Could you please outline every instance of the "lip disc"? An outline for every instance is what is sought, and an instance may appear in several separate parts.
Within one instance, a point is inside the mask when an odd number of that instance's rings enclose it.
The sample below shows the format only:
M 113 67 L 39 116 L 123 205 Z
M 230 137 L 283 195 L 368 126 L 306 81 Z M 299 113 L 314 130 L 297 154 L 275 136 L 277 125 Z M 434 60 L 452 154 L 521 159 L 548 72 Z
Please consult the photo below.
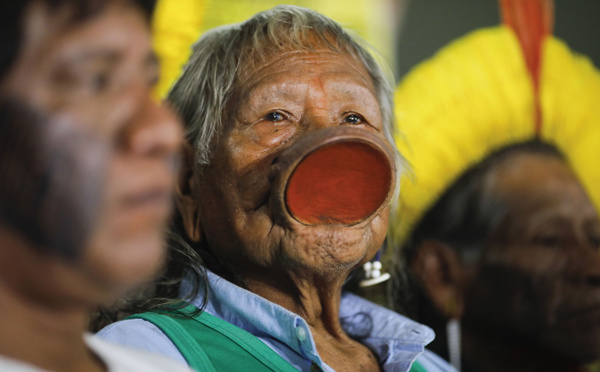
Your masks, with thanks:
M 336 223 L 350 225 L 356 224 L 366 219 L 376 212 L 388 198 L 393 182 L 393 169 L 388 156 L 375 145 L 359 138 L 350 138 L 343 141 L 329 143 L 309 153 L 299 162 L 289 178 L 285 192 L 285 201 L 288 211 L 293 218 L 306 225 L 327 224 Z

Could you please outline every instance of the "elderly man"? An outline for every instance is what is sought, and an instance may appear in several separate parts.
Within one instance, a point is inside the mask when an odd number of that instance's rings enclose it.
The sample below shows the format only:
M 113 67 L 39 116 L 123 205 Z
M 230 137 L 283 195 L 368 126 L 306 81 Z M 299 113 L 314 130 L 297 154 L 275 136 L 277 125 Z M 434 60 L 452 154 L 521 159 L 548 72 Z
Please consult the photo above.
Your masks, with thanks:
M 181 141 L 181 127 L 171 112 L 153 102 L 150 91 L 157 77 L 157 62 L 152 52 L 148 23 L 152 7 L 142 1 L 21 0 L 1 2 L 0 11 L 3 27 L 0 63 L 0 371 L 185 371 L 187 367 L 167 359 L 111 345 L 84 334 L 90 310 L 120 295 L 147 280 L 159 270 L 165 251 L 162 235 L 169 215 L 171 192 L 175 177 L 174 161 Z
M 393 121 L 390 86 L 374 59 L 336 23 L 311 10 L 289 6 L 281 6 L 258 14 L 242 24 L 222 27 L 205 34 L 195 46 L 192 57 L 168 98 L 187 121 L 187 167 L 181 175 L 170 265 L 150 304 L 165 303 L 172 307 L 113 324 L 99 333 L 107 339 L 159 352 L 203 370 L 406 371 L 434 334 L 427 328 L 341 290 L 350 272 L 371 259 L 385 240 L 394 166 L 391 131 Z M 338 159 L 342 163 L 352 158 L 349 175 L 368 174 L 375 168 L 374 177 L 347 185 L 334 167 L 316 177 L 304 178 L 298 174 L 311 174 L 312 166 L 299 165 L 292 171 L 285 166 L 299 153 L 321 154 L 318 142 L 333 143 L 352 132 L 354 145 L 327 148 L 345 154 Z M 321 193 L 295 198 L 314 185 L 332 179 L 336 180 L 326 199 L 318 202 Z M 362 190 L 368 190 L 358 198 L 340 198 L 346 207 L 329 206 L 328 201 L 351 194 L 354 188 Z M 370 208 L 365 201 L 381 193 L 379 180 L 388 182 L 382 195 Z M 336 156 L 328 153 L 312 163 L 319 169 Z M 364 150 L 364 154 L 378 160 L 367 162 L 353 150 L 379 147 L 379 151 Z M 352 213 L 366 206 L 373 210 L 358 219 Z M 430 363 L 442 370 L 446 365 L 428 353 Z M 177 313 L 177 296 L 190 305 Z M 284 174 L 291 174 L 289 183 L 280 183 Z M 173 318 L 159 313 L 165 312 L 177 315 Z M 324 204 L 327 208 L 312 214 Z M 374 147 L 363 143 L 382 143 Z
M 571 52 L 562 42 L 533 27 L 546 24 L 549 12 L 546 1 L 513 0 L 503 2 L 508 26 L 479 30 L 453 43 L 412 72 L 400 86 L 397 94 L 398 112 L 406 138 L 401 142 L 414 171 L 413 179 L 403 179 L 400 210 L 395 226 L 401 232 L 402 250 L 398 255 L 398 279 L 406 278 L 406 265 L 413 269 L 413 294 L 407 294 L 404 280 L 396 280 L 393 289 L 398 309 L 404 308 L 419 320 L 433 327 L 438 337 L 431 348 L 467 371 L 579 371 L 583 365 L 600 358 L 600 219 L 592 201 L 600 202 L 598 184 L 600 173 L 595 159 L 600 155 L 600 132 L 598 128 L 600 89 L 600 73 L 584 58 Z

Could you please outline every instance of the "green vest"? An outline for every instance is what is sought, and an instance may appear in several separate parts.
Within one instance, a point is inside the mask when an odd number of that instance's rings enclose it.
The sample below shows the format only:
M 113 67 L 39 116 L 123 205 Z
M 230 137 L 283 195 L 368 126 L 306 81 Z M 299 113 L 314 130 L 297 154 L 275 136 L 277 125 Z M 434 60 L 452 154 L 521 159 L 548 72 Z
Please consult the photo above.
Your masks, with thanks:
M 297 369 L 267 346 L 255 336 L 244 330 L 206 312 L 202 312 L 193 318 L 188 315 L 197 310 L 193 305 L 189 305 L 182 310 L 157 313 L 153 312 L 131 315 L 128 319 L 141 319 L 151 322 L 156 326 L 172 341 L 189 365 L 198 372 L 255 371 L 297 372 Z M 428 372 L 417 362 L 414 362 L 409 372 Z
M 414 361 L 409 371 L 410 372 L 427 372 L 427 370 L 421 365 L 416 361 Z
M 139 318 L 150 322 L 159 328 L 174 344 L 190 366 L 199 372 L 256 371 L 295 372 L 299 371 L 255 336 L 246 331 L 204 311 L 192 318 L 188 315 L 197 310 L 193 305 L 189 305 L 182 310 L 158 313 L 150 312 L 133 315 L 129 319 Z

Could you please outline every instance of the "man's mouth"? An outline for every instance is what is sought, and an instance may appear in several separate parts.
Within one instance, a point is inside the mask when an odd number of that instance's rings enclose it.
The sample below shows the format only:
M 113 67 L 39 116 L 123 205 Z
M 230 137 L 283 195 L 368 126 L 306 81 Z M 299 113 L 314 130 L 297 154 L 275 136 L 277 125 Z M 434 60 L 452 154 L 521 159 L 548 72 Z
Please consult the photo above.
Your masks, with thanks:
M 171 198 L 171 194 L 169 189 L 159 187 L 155 187 L 139 191 L 140 192 L 132 193 L 127 195 L 122 199 L 122 203 L 125 208 L 138 208 L 155 205 L 158 206 L 170 203 Z

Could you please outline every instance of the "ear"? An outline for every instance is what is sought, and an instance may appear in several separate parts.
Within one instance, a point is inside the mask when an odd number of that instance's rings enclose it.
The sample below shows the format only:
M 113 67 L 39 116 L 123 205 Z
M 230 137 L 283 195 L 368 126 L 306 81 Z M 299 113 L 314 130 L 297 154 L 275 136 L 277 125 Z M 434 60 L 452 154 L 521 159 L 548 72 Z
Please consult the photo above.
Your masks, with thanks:
M 448 319 L 453 318 L 459 318 L 462 316 L 464 303 L 463 298 L 463 270 L 461 262 L 456 252 L 452 248 L 445 244 L 438 241 L 430 240 L 423 242 L 418 248 L 410 268 L 419 279 L 426 293 L 441 313 L 445 315 Z
M 199 214 L 200 208 L 199 201 L 197 197 L 198 187 L 198 183 L 195 174 L 195 150 L 186 140 L 182 149 L 182 164 L 179 173 L 176 185 L 175 196 L 176 206 L 181 216 L 183 222 L 183 226 L 189 238 L 195 242 L 199 242 L 202 238 Z

